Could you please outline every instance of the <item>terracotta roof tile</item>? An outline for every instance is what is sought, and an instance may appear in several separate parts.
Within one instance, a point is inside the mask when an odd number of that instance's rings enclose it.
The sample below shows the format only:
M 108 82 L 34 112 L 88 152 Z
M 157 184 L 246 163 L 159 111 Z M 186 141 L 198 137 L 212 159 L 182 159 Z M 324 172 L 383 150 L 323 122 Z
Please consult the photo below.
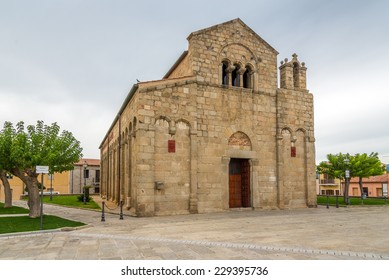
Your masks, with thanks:
M 79 162 L 75 163 L 75 166 L 79 166 L 84 164 L 85 160 L 89 166 L 99 166 L 100 164 L 100 159 L 92 159 L 82 158 Z

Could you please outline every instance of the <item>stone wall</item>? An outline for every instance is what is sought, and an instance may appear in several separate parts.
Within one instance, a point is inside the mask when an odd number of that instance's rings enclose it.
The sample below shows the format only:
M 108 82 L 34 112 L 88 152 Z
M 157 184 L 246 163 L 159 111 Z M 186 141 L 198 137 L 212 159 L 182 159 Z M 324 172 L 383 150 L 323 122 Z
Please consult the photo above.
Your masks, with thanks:
M 305 64 L 299 62 L 295 54 L 291 62 L 286 61 L 280 66 L 281 89 L 277 89 L 276 51 L 242 22 L 238 19 L 193 33 L 188 37 L 189 45 L 188 51 L 171 69 L 164 80 L 139 83 L 133 87 L 105 138 L 101 146 L 102 162 L 102 190 L 107 198 L 114 201 L 125 201 L 128 209 L 137 216 L 163 215 L 220 211 L 229 209 L 229 164 L 232 159 L 245 159 L 249 162 L 250 202 L 251 208 L 274 208 L 315 206 L 315 163 L 313 115 L 313 98 L 306 88 Z

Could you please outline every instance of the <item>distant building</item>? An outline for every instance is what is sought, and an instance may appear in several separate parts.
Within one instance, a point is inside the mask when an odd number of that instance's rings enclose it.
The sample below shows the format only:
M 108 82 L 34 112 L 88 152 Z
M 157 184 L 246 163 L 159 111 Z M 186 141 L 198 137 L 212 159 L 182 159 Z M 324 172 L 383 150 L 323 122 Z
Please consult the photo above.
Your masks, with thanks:
M 82 159 L 77 163 L 75 164 L 74 169 L 69 172 L 69 193 L 83 193 L 83 186 L 90 186 L 90 193 L 100 193 L 100 159 Z
M 388 196 L 388 194 L 389 174 L 385 174 L 377 176 L 372 176 L 369 178 L 363 178 L 362 182 L 363 188 L 363 192 L 366 196 L 367 197 L 379 197 Z M 349 189 L 349 195 L 352 196 L 361 196 L 361 193 L 359 185 L 359 179 L 357 178 L 353 178 L 350 180 Z M 343 184 L 344 186 L 344 181 Z
M 340 179 L 336 178 L 333 177 L 327 174 L 319 174 L 318 181 L 318 195 L 342 195 L 341 183 Z

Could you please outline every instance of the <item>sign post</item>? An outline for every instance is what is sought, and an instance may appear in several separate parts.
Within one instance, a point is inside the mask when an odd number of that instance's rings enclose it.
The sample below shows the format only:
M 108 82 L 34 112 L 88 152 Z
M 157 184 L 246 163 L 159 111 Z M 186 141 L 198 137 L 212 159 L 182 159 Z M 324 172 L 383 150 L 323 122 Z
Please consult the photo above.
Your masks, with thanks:
M 47 166 L 36 166 L 36 172 L 37 174 L 41 174 L 41 201 L 40 218 L 40 230 L 43 230 L 43 174 L 48 174 L 49 172 L 49 167 Z

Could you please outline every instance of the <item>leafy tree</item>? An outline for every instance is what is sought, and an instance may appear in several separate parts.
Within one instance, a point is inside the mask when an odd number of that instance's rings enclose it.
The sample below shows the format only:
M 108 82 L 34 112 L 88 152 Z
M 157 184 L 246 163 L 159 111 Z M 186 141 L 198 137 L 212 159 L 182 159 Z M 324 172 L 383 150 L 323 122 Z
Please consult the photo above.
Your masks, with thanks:
M 33 218 L 40 216 L 40 207 L 38 175 L 36 172 L 36 165 L 49 166 L 49 173 L 60 172 L 73 169 L 75 164 L 82 156 L 82 149 L 80 146 L 80 142 L 75 139 L 71 132 L 65 130 L 60 133 L 60 128 L 56 122 L 50 125 L 45 125 L 43 121 L 37 121 L 36 125 L 29 125 L 26 130 L 24 126 L 24 122 L 18 122 L 15 130 L 10 122 L 5 122 L 3 132 L 9 131 L 14 132 L 11 133 L 10 154 L 5 158 L 1 157 L 0 164 L 4 168 L 22 180 L 26 185 L 29 194 L 28 203 L 30 210 L 29 216 Z
M 334 155 L 329 153 L 327 156 L 327 161 L 321 162 L 317 167 L 317 171 L 321 174 L 327 174 L 332 176 L 341 180 L 345 178 L 346 170 L 349 170 L 350 175 L 350 179 L 354 177 L 359 177 L 359 184 L 362 196 L 363 192 L 362 179 L 365 178 L 369 178 L 370 176 L 374 176 L 383 174 L 384 170 L 384 166 L 380 161 L 378 157 L 378 153 L 372 153 L 368 156 L 366 153 L 362 154 L 357 154 L 353 156 L 346 154 L 339 153 Z M 349 186 L 349 180 L 346 180 L 344 192 L 344 198 L 346 202 L 348 200 Z M 348 158 L 349 163 L 346 162 Z
M 11 163 L 6 159 L 10 158 L 12 142 L 12 138 L 15 132 L 13 128 L 11 123 L 6 122 L 3 129 L 0 134 L 0 180 L 2 181 L 4 189 L 5 199 L 4 208 L 12 207 L 12 193 L 10 185 L 7 176 L 9 171 L 11 167 L 9 163 Z
M 357 154 L 351 158 L 351 164 L 353 167 L 353 177 L 359 177 L 359 185 L 360 189 L 361 197 L 363 196 L 363 186 L 362 182 L 363 178 L 368 178 L 372 176 L 382 175 L 385 170 L 385 166 L 381 162 L 378 157 L 378 153 L 372 153 L 368 156 L 365 152 L 364 154 Z
M 327 161 L 324 161 L 320 163 L 317 167 L 317 169 L 318 173 L 323 174 L 327 174 L 334 177 L 334 178 L 338 178 L 341 180 L 345 179 L 345 174 L 348 169 L 350 173 L 350 179 L 352 176 L 352 166 L 349 164 L 347 164 L 347 159 L 350 161 L 351 156 L 347 153 L 347 154 L 338 153 L 340 154 L 328 154 L 327 157 Z M 344 196 L 345 201 L 349 200 L 348 199 L 348 180 L 347 180 L 345 185 Z

